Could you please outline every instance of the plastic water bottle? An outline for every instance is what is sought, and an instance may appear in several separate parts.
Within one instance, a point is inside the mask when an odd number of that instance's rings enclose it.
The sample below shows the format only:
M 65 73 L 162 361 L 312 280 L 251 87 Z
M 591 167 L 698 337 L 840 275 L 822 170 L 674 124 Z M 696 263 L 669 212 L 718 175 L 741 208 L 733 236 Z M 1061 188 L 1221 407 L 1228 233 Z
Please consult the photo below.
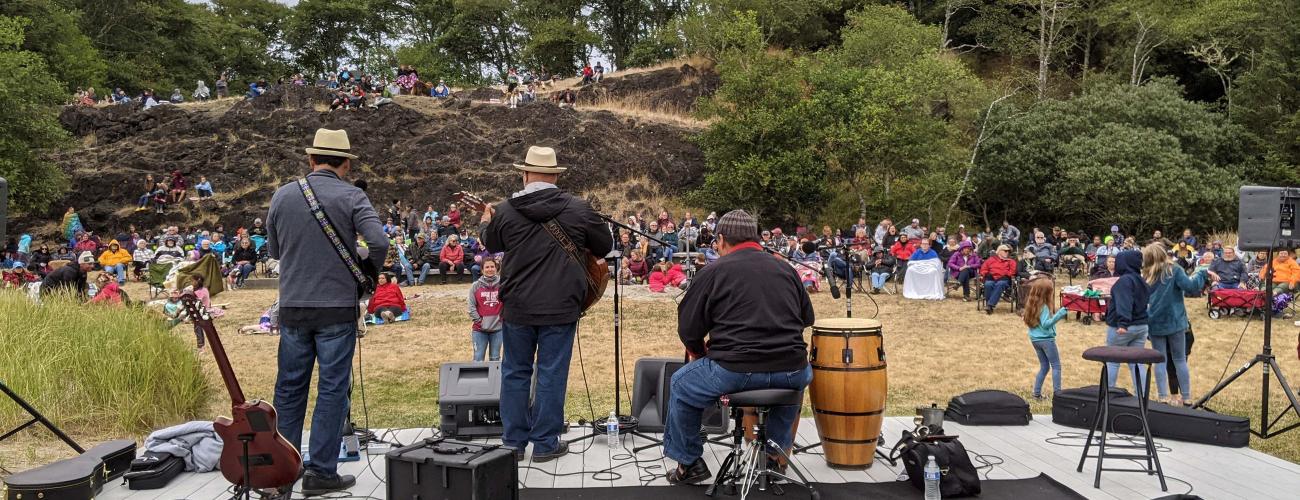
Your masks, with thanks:
M 941 496 L 940 489 L 940 482 L 941 472 L 933 455 L 929 455 L 927 463 L 923 469 L 925 489 L 924 490 L 924 500 L 940 500 Z
M 610 448 L 615 448 L 619 447 L 619 422 L 618 417 L 615 411 L 611 411 L 609 415 L 606 423 L 607 443 Z

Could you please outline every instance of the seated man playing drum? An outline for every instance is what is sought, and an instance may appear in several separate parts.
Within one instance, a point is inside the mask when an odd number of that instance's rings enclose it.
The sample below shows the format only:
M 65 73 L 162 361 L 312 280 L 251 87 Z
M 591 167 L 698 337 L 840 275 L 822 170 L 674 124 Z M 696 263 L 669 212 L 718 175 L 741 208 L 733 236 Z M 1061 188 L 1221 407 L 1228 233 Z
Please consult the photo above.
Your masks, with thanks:
M 717 224 L 717 242 L 721 257 L 698 273 L 679 307 L 679 335 L 693 361 L 674 373 L 664 438 L 665 455 L 680 464 L 666 476 L 670 484 L 696 484 L 713 476 L 702 460 L 701 412 L 716 402 L 720 396 L 750 390 L 773 388 L 803 390 L 812 379 L 803 331 L 815 321 L 811 300 L 792 267 L 763 252 L 759 245 L 756 219 L 741 209 L 726 213 Z M 801 408 L 792 406 L 772 409 L 768 422 L 769 437 L 784 450 L 793 443 L 792 426 Z M 768 450 L 773 457 L 777 450 Z

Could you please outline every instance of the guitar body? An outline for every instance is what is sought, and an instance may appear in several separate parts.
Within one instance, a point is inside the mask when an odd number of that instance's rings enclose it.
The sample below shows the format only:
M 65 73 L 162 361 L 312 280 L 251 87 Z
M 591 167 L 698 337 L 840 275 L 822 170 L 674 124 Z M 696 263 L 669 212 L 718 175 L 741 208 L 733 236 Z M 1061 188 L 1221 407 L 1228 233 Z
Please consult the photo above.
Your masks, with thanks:
M 605 290 L 610 279 L 610 271 L 607 265 L 599 258 L 587 252 L 586 272 L 588 283 L 587 294 L 584 301 L 583 308 L 584 312 L 589 309 L 602 298 Z
M 277 415 L 275 409 L 266 401 L 250 401 L 232 406 L 232 418 L 220 417 L 214 420 L 214 430 L 222 439 L 224 444 L 219 463 L 224 477 L 233 484 L 240 485 L 245 484 L 243 463 L 244 451 L 241 436 L 251 436 L 248 447 L 251 479 L 248 485 L 254 488 L 274 488 L 295 483 L 303 461 L 299 453 L 277 430 Z
M 214 420 L 214 430 L 223 442 L 219 463 L 224 477 L 234 485 L 257 489 L 289 486 L 297 481 L 303 463 L 299 450 L 279 434 L 277 413 L 270 403 L 263 401 L 246 399 L 232 368 L 209 312 L 199 304 L 193 292 L 182 295 L 182 302 L 189 317 L 205 335 L 232 401 L 232 417 L 219 417 Z M 245 457 L 247 457 L 247 477 L 245 477 Z

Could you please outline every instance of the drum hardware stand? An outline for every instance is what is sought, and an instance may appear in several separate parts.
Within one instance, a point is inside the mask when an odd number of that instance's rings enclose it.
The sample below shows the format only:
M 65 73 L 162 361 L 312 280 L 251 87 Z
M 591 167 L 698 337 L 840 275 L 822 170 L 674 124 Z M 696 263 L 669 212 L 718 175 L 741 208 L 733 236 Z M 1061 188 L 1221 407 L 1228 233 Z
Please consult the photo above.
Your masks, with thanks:
M 0 441 L 3 441 L 24 429 L 38 423 L 42 424 L 49 431 L 79 454 L 84 453 L 84 449 L 67 435 L 53 423 L 11 389 L 0 379 L 0 391 L 4 392 L 7 396 L 29 414 L 34 418 L 16 427 L 0 436 Z
M 1205 408 L 1207 402 L 1229 385 L 1258 365 L 1262 365 L 1261 407 L 1259 431 L 1251 428 L 1250 432 L 1261 438 L 1269 438 L 1300 427 L 1300 421 L 1275 431 L 1273 428 L 1288 412 L 1293 411 L 1300 417 L 1300 403 L 1280 368 L 1272 351 L 1271 340 L 1272 335 L 1273 299 L 1272 295 L 1274 266 L 1270 265 L 1265 278 L 1265 304 L 1267 309 L 1264 313 L 1264 336 L 1262 352 L 1256 355 L 1252 360 L 1230 376 L 1223 380 L 1193 405 L 1193 408 Z M 1290 404 L 1271 421 L 1269 408 L 1271 379 L 1270 375 L 1275 376 Z M 1273 262 L 1274 248 L 1269 248 L 1267 256 L 1268 262 Z
M 621 414 L 620 372 L 622 359 L 621 344 L 621 285 L 618 273 L 621 268 L 621 261 L 623 257 L 621 252 L 613 251 L 611 253 L 615 261 L 613 322 L 614 326 L 614 381 L 615 391 L 614 412 L 619 424 L 618 430 L 619 434 L 630 434 L 651 441 L 654 446 L 662 445 L 662 441 L 651 436 L 637 431 L 639 420 L 634 416 Z M 604 214 L 597 212 L 598 216 L 610 224 L 611 235 L 616 236 L 612 240 L 617 241 L 615 227 L 626 229 L 632 233 L 658 242 L 662 245 L 668 246 L 665 242 L 636 229 L 630 227 Z M 573 443 L 589 439 L 593 439 L 604 434 L 604 430 L 609 417 L 603 417 L 592 421 L 592 433 L 568 440 L 567 443 Z

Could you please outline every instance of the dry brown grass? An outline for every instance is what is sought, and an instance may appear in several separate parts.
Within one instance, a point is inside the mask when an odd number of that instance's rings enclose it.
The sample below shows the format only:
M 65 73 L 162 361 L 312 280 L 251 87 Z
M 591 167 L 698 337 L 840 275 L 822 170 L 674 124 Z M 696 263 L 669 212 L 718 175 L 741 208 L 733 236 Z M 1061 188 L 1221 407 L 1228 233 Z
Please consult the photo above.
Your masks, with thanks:
M 696 130 L 702 130 L 711 124 L 713 120 L 702 120 L 695 117 L 690 111 L 677 106 L 663 105 L 656 105 L 650 102 L 649 96 L 644 94 L 634 94 L 626 96 L 618 97 L 604 96 L 591 104 L 579 104 L 576 109 L 588 111 L 608 111 L 622 116 L 654 122 L 670 124 Z
M 679 214 L 687 212 L 703 216 L 701 211 L 693 207 L 689 207 L 680 202 L 680 197 L 672 197 L 662 191 L 662 183 L 656 182 L 645 176 L 641 175 L 628 177 L 617 183 L 605 185 L 583 193 L 588 198 L 594 200 L 601 211 L 612 216 L 622 217 L 627 214 L 645 212 L 657 215 L 660 210 L 666 210 L 670 213 Z M 649 193 L 634 200 L 629 199 L 629 193 Z
M 875 296 L 884 330 L 889 366 L 888 414 L 911 415 L 915 406 L 936 402 L 942 405 L 954 395 L 980 388 L 1004 389 L 1028 398 L 1037 363 L 1022 322 L 1003 307 L 991 317 L 977 312 L 974 305 L 957 299 L 935 302 L 908 301 L 896 296 Z M 437 377 L 439 364 L 470 359 L 469 325 L 462 306 L 467 285 L 406 288 L 408 294 L 419 293 L 421 297 L 408 300 L 415 318 L 409 322 L 372 328 L 362 342 L 358 362 L 364 361 L 366 402 L 372 427 L 422 427 L 438 422 Z M 277 337 L 236 335 L 237 327 L 254 323 L 275 296 L 274 290 L 245 290 L 222 293 L 213 302 L 230 304 L 229 312 L 217 323 L 247 396 L 271 399 L 275 374 Z M 608 413 L 613 404 L 612 303 L 608 298 L 597 304 L 580 328 L 581 359 L 576 354 L 570 375 L 567 415 L 570 421 Z M 1231 372 L 1250 359 L 1262 343 L 1260 323 L 1252 321 L 1236 354 L 1230 358 L 1245 321 L 1238 319 L 1208 320 L 1202 299 L 1188 299 L 1187 308 L 1197 336 L 1191 359 L 1194 395 L 1202 394 L 1214 385 L 1226 365 Z M 650 294 L 641 287 L 629 287 L 623 310 L 624 368 L 631 369 L 638 358 L 650 356 L 680 357 L 682 350 L 676 334 L 676 307 L 671 294 Z M 1058 327 L 1065 388 L 1094 384 L 1099 367 L 1079 357 L 1085 348 L 1105 343 L 1105 327 L 1070 320 Z M 14 470 L 67 453 L 25 431 L 20 439 L 0 445 L 0 465 Z M 1258 418 L 1259 378 L 1251 376 L 1226 390 L 1214 404 L 1218 411 Z M 1252 447 L 1292 461 L 1300 460 L 1300 431 L 1267 440 L 1253 439 Z M 844 306 L 824 293 L 813 296 L 818 318 L 842 317 Z M 1279 362 L 1292 381 L 1300 377 L 1300 364 L 1289 347 L 1279 346 Z M 85 442 L 114 438 L 94 429 L 69 429 L 75 438 Z M 871 317 L 875 310 L 870 299 L 855 295 L 855 316 Z M 1277 321 L 1275 338 L 1286 344 L 1296 332 L 1290 321 Z M 216 391 L 210 408 L 213 416 L 229 411 L 222 391 Z M 221 383 L 209 354 L 203 354 L 205 367 L 214 386 Z M 1050 414 L 1050 402 L 1032 402 L 1034 414 Z M 131 283 L 128 288 L 133 297 L 147 297 L 142 285 Z M 186 324 L 173 329 L 174 334 L 191 339 L 192 329 Z M 362 419 L 361 391 L 358 387 L 355 417 Z M 590 387 L 593 411 L 588 409 L 585 390 Z M 1273 409 L 1282 405 L 1275 385 Z M 625 391 L 623 411 L 629 410 Z M 48 415 L 58 423 L 61 415 Z
M 698 69 L 710 69 L 714 67 L 714 62 L 697 54 L 665 61 L 649 66 L 621 69 L 615 72 L 609 72 L 605 73 L 605 78 L 615 78 L 623 76 L 648 72 L 668 68 L 677 68 L 687 63 Z M 553 86 L 545 91 L 559 91 L 568 88 L 577 88 L 581 83 L 581 77 L 558 78 Z

